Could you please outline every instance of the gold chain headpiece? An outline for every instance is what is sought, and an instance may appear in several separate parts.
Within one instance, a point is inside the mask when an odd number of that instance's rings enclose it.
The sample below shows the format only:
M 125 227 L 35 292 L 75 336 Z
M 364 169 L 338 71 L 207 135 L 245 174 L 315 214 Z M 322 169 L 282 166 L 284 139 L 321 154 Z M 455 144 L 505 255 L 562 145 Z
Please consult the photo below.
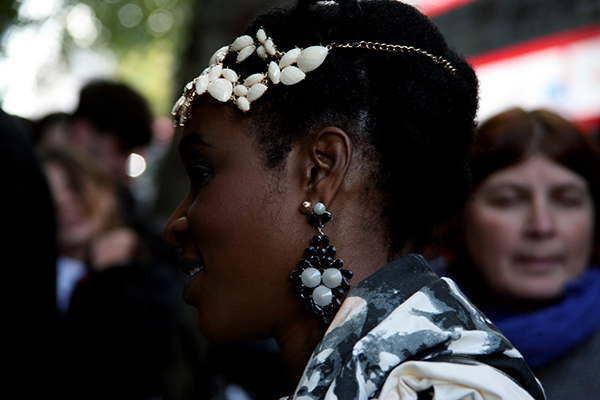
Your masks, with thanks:
M 313 46 L 303 49 L 295 48 L 283 53 L 277 50 L 272 39 L 268 37 L 263 29 L 259 29 L 256 35 L 256 40 L 248 35 L 238 37 L 231 45 L 225 46 L 216 51 L 210 59 L 209 66 L 201 74 L 186 85 L 181 96 L 175 104 L 171 113 L 175 121 L 175 126 L 185 126 L 189 118 L 194 98 L 207 92 L 219 102 L 234 102 L 239 109 L 245 112 L 249 110 L 252 102 L 261 97 L 271 84 L 293 85 L 303 80 L 308 72 L 315 70 L 323 63 L 330 50 L 339 48 L 344 49 L 354 48 L 399 53 L 415 53 L 424 55 L 456 76 L 457 70 L 448 60 L 412 46 L 396 45 L 365 41 L 343 44 L 332 43 L 326 46 Z M 243 79 L 232 69 L 224 68 L 223 61 L 230 52 L 237 52 L 237 62 L 241 62 L 256 52 L 261 59 L 274 58 L 269 64 L 266 72 L 253 74 Z

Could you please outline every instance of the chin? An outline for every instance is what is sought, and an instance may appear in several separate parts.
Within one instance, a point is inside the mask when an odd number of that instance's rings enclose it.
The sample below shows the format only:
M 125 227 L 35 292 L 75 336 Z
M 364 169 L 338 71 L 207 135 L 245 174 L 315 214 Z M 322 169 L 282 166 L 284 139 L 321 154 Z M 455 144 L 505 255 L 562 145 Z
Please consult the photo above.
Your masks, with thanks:
M 204 320 L 199 313 L 198 318 L 199 326 L 200 330 L 205 338 L 209 341 L 216 344 L 227 344 L 235 342 L 235 340 L 230 339 L 231 333 L 226 331 L 228 330 L 219 328 L 220 324 L 214 320 L 210 322 Z
M 559 299 L 563 292 L 564 283 L 554 282 L 542 281 L 540 282 L 529 282 L 525 285 L 521 285 L 515 290 L 509 292 L 510 296 L 516 300 L 531 302 L 544 302 Z
M 221 318 L 216 315 L 204 315 L 199 310 L 198 314 L 199 328 L 205 338 L 209 341 L 216 344 L 227 344 L 267 339 L 270 335 L 266 334 L 261 334 L 256 331 L 257 325 L 250 323 L 245 323 L 240 320 L 232 321 L 226 318 Z M 251 326 L 252 330 L 249 329 Z

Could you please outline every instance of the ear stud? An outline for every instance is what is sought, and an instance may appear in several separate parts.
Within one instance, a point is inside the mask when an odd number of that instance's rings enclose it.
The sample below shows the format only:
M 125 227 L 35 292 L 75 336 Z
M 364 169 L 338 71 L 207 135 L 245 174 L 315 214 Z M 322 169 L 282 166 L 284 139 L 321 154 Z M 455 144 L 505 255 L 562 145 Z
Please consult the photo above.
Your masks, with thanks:
M 302 213 L 307 214 L 311 212 L 312 205 L 309 201 L 305 201 L 301 203 L 300 208 L 300 209 Z

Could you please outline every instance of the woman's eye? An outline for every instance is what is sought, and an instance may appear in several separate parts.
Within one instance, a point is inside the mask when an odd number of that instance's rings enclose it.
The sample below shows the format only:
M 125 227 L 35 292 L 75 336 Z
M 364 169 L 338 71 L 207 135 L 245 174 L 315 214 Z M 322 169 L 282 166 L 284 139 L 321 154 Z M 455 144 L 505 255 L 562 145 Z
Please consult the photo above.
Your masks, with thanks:
M 559 205 L 565 207 L 577 207 L 583 204 L 585 199 L 581 196 L 564 194 L 554 198 L 554 201 Z
M 187 169 L 187 175 L 189 176 L 192 186 L 197 187 L 201 187 L 208 183 L 213 174 L 212 168 L 204 164 L 198 163 L 193 165 Z
M 489 200 L 490 204 L 497 207 L 504 208 L 514 206 L 520 204 L 524 200 L 523 197 L 517 194 L 513 194 L 509 195 L 502 195 L 492 196 Z
M 561 188 L 554 190 L 550 192 L 550 200 L 555 204 L 560 207 L 567 208 L 577 208 L 583 206 L 587 204 L 590 197 L 589 193 L 586 188 L 570 187 L 565 188 Z

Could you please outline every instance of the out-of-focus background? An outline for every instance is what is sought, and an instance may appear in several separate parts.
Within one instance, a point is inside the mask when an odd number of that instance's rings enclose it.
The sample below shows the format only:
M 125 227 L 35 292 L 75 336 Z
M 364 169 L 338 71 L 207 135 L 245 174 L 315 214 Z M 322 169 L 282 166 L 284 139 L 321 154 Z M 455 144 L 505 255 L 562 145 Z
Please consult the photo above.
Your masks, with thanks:
M 160 179 L 156 163 L 165 156 L 173 137 L 168 114 L 183 85 L 201 71 L 214 50 L 231 41 L 247 20 L 261 8 L 282 3 L 275 0 L 3 0 L 0 5 L 0 105 L 7 113 L 34 120 L 53 112 L 72 112 L 77 105 L 78 91 L 90 78 L 103 77 L 120 80 L 130 85 L 148 99 L 157 120 L 153 145 L 143 156 L 132 159 L 132 185 L 138 197 L 163 218 L 172 208 L 172 201 L 160 197 L 163 190 L 173 199 L 173 190 L 184 190 L 173 182 Z M 559 110 L 587 132 L 595 133 L 600 122 L 600 3 L 596 0 L 412 0 L 407 2 L 418 7 L 438 24 L 454 46 L 471 60 L 481 80 L 481 102 L 479 118 L 484 119 L 513 105 L 528 108 L 546 107 Z
M 162 251 L 159 230 L 186 193 L 188 184 L 175 145 L 181 132 L 173 128 L 169 114 L 184 85 L 202 71 L 215 50 L 233 41 L 248 20 L 262 8 L 284 2 L 278 0 L 0 0 L 0 108 L 20 122 L 27 132 L 34 132 L 48 115 L 56 116 L 57 126 L 77 110 L 81 89 L 91 80 L 99 78 L 124 83 L 146 98 L 152 112 L 151 141 L 128 156 L 127 167 L 128 178 L 123 181 L 135 202 L 137 215 L 142 216 L 151 250 Z M 481 80 L 479 120 L 483 120 L 510 107 L 549 108 L 571 120 L 586 134 L 600 136 L 600 2 L 595 0 L 408 0 L 435 21 L 453 46 L 468 57 Z M 249 400 L 287 394 L 288 386 L 282 377 L 275 388 L 273 376 L 283 375 L 281 369 L 270 361 L 277 360 L 277 350 L 270 341 L 235 347 L 210 345 L 201 337 L 193 310 L 181 302 L 179 272 L 174 274 L 169 254 L 164 254 L 160 266 L 148 280 L 167 283 L 157 299 L 157 292 L 145 293 L 148 299 L 175 313 L 176 321 L 142 321 L 141 326 L 166 323 L 165 351 L 174 350 L 160 367 L 164 372 L 159 399 Z M 140 279 L 131 269 L 131 276 L 107 278 L 103 271 L 92 274 L 96 278 L 104 275 L 106 281 L 88 285 L 84 300 L 104 310 L 96 295 L 113 295 L 115 284 L 137 285 Z M 19 220 L 33 243 L 24 252 L 40 253 L 40 244 L 31 232 L 39 232 L 40 221 L 38 205 L 22 207 L 33 216 L 31 226 Z M 28 324 L 20 324 L 35 337 L 34 344 L 41 345 L 50 328 L 27 316 Z M 22 275 L 34 275 L 36 284 L 51 287 L 54 276 L 45 272 L 48 283 L 28 269 L 39 265 L 33 256 L 29 265 L 23 262 L 5 265 L 22 268 Z M 26 312 L 39 312 L 40 303 L 32 294 Z M 28 376 L 39 360 L 26 359 Z M 32 182 L 24 178 L 13 187 L 25 187 Z M 145 304 L 132 303 L 131 308 L 145 310 Z M 19 165 L 11 165 L 12 170 L 20 174 Z M 99 289 L 107 284 L 111 288 L 107 293 Z M 32 376 L 44 374 L 38 366 Z M 59 355 L 49 361 L 52 369 Z M 10 230 L 12 220 L 2 222 Z M 8 213 L 20 217 L 16 211 L 9 209 Z

